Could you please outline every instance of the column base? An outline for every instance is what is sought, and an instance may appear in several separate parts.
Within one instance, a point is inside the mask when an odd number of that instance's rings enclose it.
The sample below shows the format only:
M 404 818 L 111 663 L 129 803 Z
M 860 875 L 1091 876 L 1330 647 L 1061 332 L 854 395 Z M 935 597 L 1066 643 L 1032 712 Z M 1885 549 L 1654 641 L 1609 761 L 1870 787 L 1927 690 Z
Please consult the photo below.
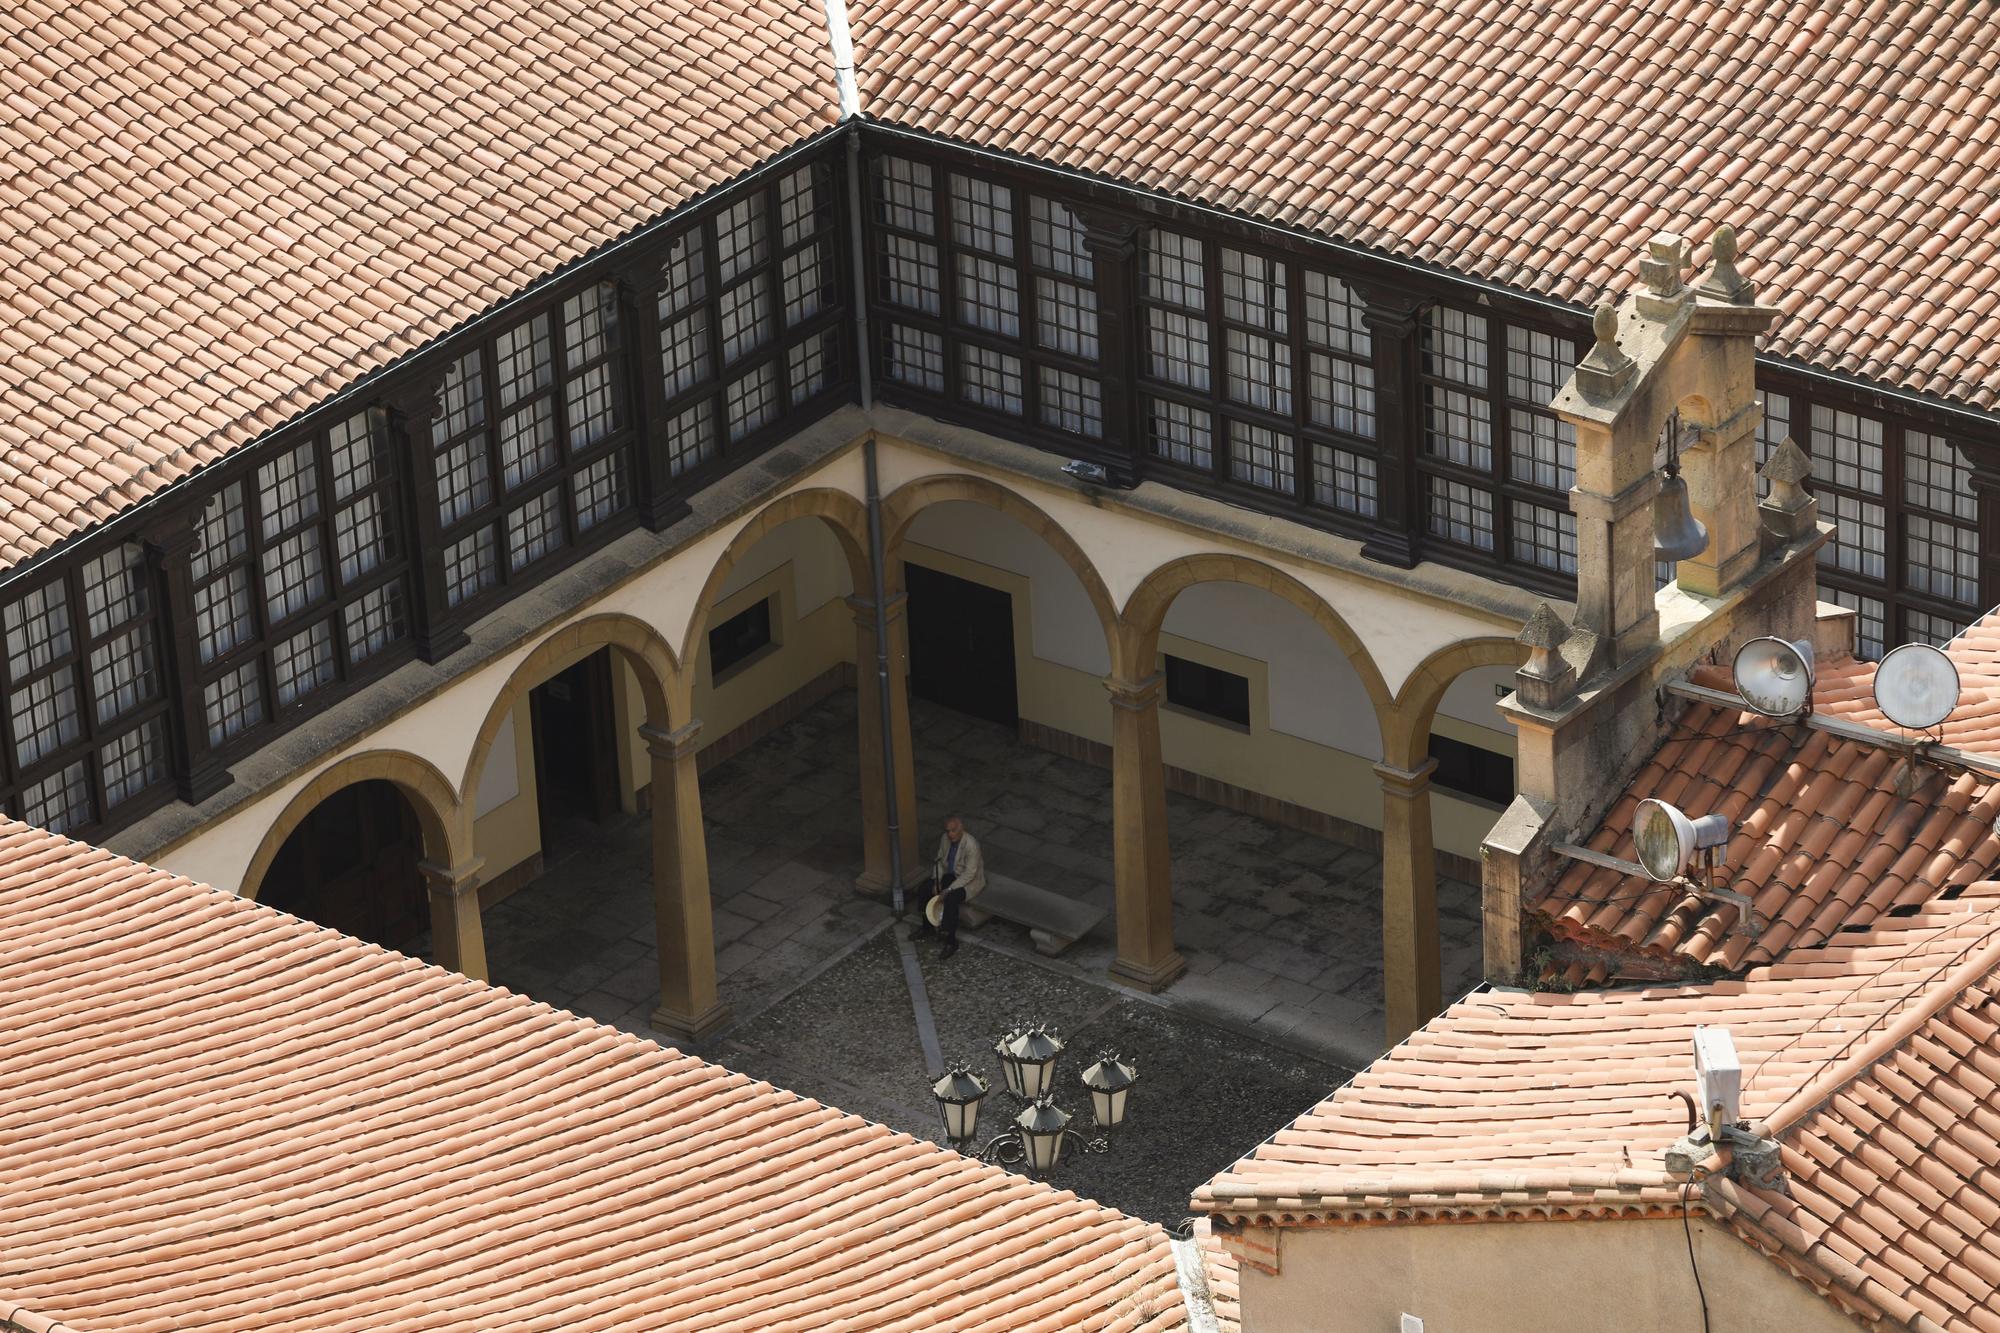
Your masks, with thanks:
M 699 1044 L 714 1034 L 731 1020 L 732 1015 L 726 1004 L 718 1002 L 702 1013 L 691 1017 L 669 1009 L 664 1005 L 657 1007 L 650 1017 L 650 1027 L 675 1039 L 677 1043 L 685 1045 Z
M 854 889 L 858 895 L 885 902 L 891 899 L 891 883 L 887 875 L 864 871 L 853 880 Z M 923 884 L 928 880 L 928 868 L 916 871 L 905 870 L 904 885 L 906 892 Z
M 1151 993 L 1163 992 L 1183 975 L 1187 966 L 1184 958 L 1176 951 L 1172 951 L 1161 961 L 1150 966 L 1134 963 L 1121 958 L 1114 961 L 1108 974 L 1117 982 Z

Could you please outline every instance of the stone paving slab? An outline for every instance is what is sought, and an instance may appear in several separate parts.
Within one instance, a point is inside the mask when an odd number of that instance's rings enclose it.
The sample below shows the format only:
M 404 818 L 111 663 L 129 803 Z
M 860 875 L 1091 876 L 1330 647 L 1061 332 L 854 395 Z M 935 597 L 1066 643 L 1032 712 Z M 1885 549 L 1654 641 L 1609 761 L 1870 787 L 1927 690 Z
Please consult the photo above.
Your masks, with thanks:
M 1033 974 L 1061 976 L 1091 995 L 1142 1004 L 1212 1031 L 1298 1053 L 1322 1070 L 1365 1064 L 1383 1045 L 1379 856 L 1170 793 L 1177 943 L 1189 964 L 1187 976 L 1160 998 L 1139 1000 L 1105 982 L 1115 943 L 1113 919 Z M 853 695 L 841 692 L 702 776 L 722 1000 L 733 1009 L 737 1036 L 883 929 L 889 908 L 852 892 L 861 861 Z M 485 914 L 490 975 L 496 982 L 644 1035 L 657 998 L 656 963 L 650 883 L 650 821 L 638 816 L 558 830 L 543 877 Z M 1006 729 L 914 700 L 911 717 L 918 756 L 920 847 L 927 856 L 946 813 L 964 814 L 998 873 L 1105 908 L 1113 904 L 1109 772 L 1019 744 Z M 1479 975 L 1479 901 L 1476 887 L 1446 880 L 1438 888 L 1447 1000 L 1469 990 Z M 997 919 L 964 934 L 968 947 L 952 964 L 984 954 L 1033 957 L 1026 931 Z M 803 1078 L 840 1078 L 787 1047 L 770 1058 L 798 1062 Z M 895 1007 L 884 1000 L 873 1017 L 888 1025 Z M 948 998 L 956 984 L 949 972 L 938 983 Z

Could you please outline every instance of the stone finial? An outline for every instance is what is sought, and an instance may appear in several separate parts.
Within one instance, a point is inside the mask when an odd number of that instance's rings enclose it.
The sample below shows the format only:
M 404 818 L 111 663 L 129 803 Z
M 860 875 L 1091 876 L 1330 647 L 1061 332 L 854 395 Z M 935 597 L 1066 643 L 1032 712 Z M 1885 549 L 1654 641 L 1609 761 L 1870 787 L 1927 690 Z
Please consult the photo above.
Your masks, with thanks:
M 1603 398 L 1611 396 L 1629 384 L 1636 372 L 1636 362 L 1618 346 L 1619 314 L 1611 303 L 1599 303 L 1594 311 L 1592 322 L 1597 341 L 1578 364 L 1574 377 L 1577 388 L 1587 398 Z
M 1755 304 L 1755 286 L 1737 270 L 1738 242 L 1733 227 L 1725 224 L 1717 227 L 1711 239 L 1711 266 L 1708 276 L 1697 289 L 1699 294 L 1732 304 L 1751 305 Z
M 1517 641 L 1535 653 L 1545 654 L 1559 648 L 1571 636 L 1570 628 L 1547 602 L 1539 603 L 1517 637 Z
M 1537 710 L 1551 712 L 1560 710 L 1574 694 L 1576 679 L 1575 668 L 1559 650 L 1572 637 L 1572 630 L 1547 602 L 1541 602 L 1516 638 L 1529 650 L 1529 659 L 1516 673 L 1516 690 L 1521 703 Z
M 1810 462 L 1802 450 L 1788 434 L 1774 449 L 1758 475 L 1770 483 L 1770 493 L 1758 505 L 1762 529 L 1774 546 L 1783 546 L 1815 532 L 1817 523 L 1817 502 L 1804 491 L 1803 484 L 1810 475 Z
M 1692 303 L 1692 294 L 1683 281 L 1683 273 L 1687 265 L 1687 242 L 1677 233 L 1662 232 L 1654 235 L 1648 242 L 1646 254 L 1639 263 L 1640 275 L 1645 287 L 1635 297 L 1634 305 L 1638 313 L 1649 319 L 1665 322 L 1675 319 Z

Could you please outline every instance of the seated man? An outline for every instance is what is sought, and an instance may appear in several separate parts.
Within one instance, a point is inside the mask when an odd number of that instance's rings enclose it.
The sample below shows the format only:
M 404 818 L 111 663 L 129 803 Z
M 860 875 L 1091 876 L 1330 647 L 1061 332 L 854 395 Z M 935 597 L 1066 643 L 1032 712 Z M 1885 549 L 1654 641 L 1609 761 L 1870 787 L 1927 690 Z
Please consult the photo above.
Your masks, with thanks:
M 957 950 L 956 934 L 960 909 L 963 903 L 977 896 L 986 884 L 981 852 L 977 840 L 965 830 L 961 818 L 955 815 L 946 820 L 944 833 L 940 840 L 931 880 L 917 906 L 923 922 L 912 933 L 912 938 L 924 938 L 938 932 L 944 938 L 939 958 L 948 958 Z M 938 925 L 934 927 L 931 920 L 931 905 L 934 898 L 938 899 Z

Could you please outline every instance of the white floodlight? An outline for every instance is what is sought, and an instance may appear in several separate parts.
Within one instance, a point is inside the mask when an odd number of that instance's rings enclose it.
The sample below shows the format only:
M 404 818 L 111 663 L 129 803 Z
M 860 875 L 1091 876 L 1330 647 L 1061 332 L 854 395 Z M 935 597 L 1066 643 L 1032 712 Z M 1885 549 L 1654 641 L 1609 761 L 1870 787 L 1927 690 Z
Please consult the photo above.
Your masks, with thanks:
M 1693 1039 L 1697 1088 L 1704 1115 L 1710 1127 L 1711 1141 L 1718 1140 L 1721 1126 L 1736 1123 L 1741 1117 L 1740 1101 L 1742 1073 L 1740 1062 L 1728 1029 L 1720 1026 L 1696 1026 Z
M 1696 851 L 1721 846 L 1728 841 L 1731 831 L 1727 816 L 1713 814 L 1692 819 L 1671 804 L 1649 797 L 1640 803 L 1634 817 L 1633 833 L 1640 864 L 1650 878 L 1658 882 L 1673 882 L 1684 874 Z
M 1788 641 L 1768 636 L 1746 642 L 1735 654 L 1732 670 L 1738 693 L 1752 709 L 1767 716 L 1784 717 L 1796 715 L 1808 704 L 1816 674 L 1813 649 L 1809 640 Z
M 1908 730 L 1926 730 L 1942 723 L 1957 706 L 1961 685 L 1957 669 L 1945 653 L 1930 645 L 1913 643 L 1899 646 L 1884 657 L 1877 668 L 1873 687 L 1876 704 L 1890 721 Z

